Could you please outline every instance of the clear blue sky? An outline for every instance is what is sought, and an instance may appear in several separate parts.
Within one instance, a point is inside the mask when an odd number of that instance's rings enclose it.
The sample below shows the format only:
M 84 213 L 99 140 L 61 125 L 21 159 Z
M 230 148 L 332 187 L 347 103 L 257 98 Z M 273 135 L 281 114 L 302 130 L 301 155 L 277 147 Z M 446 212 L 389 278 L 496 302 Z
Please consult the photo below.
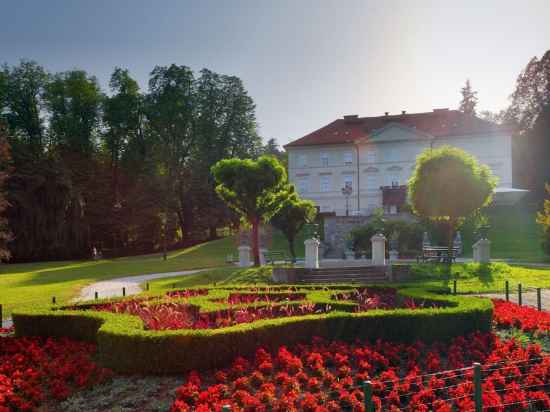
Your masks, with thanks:
M 380 115 L 384 112 L 423 111 L 444 107 L 456 108 L 459 100 L 459 89 L 469 77 L 480 98 L 479 109 L 499 110 L 505 107 L 518 74 L 532 56 L 541 56 L 550 46 L 550 0 L 401 1 L 255 0 L 248 1 L 78 0 L 0 0 L 0 62 L 15 64 L 22 58 L 34 59 L 51 71 L 81 68 L 98 77 L 104 90 L 114 66 L 127 67 L 145 89 L 147 84 L 148 74 L 155 65 L 180 64 L 198 70 L 203 67 L 222 73 L 240 76 L 256 103 L 260 132 L 264 138 L 274 137 L 282 144 L 299 137 L 345 114 Z

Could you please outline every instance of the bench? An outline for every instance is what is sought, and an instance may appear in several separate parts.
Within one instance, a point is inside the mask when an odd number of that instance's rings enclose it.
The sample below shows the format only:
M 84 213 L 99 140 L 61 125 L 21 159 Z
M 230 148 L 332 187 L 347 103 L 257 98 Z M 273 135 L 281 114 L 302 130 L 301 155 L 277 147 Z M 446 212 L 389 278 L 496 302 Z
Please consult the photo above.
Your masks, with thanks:
M 422 250 L 422 254 L 417 256 L 417 263 L 424 262 L 434 262 L 438 263 L 449 262 L 450 259 L 451 262 L 455 262 L 459 252 L 459 249 L 455 247 L 452 249 L 452 253 L 449 259 L 448 252 L 448 247 L 440 246 L 424 246 Z
M 292 259 L 289 255 L 282 251 L 272 250 L 264 253 L 264 255 L 266 263 L 270 263 L 273 264 L 277 261 L 283 261 L 286 263 L 291 263 Z

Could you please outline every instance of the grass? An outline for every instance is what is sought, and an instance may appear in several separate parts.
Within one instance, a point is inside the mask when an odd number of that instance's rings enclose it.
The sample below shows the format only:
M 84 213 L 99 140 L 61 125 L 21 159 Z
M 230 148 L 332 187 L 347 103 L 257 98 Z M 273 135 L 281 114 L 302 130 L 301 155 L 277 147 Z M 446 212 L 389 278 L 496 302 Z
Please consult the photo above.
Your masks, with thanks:
M 503 263 L 480 264 L 474 263 L 466 264 L 453 264 L 449 270 L 448 265 L 429 264 L 413 265 L 413 273 L 414 283 L 419 283 L 424 286 L 442 286 L 451 287 L 454 280 L 457 280 L 457 293 L 467 293 L 504 292 L 505 286 L 505 281 L 509 281 L 510 289 L 515 290 L 520 282 L 524 290 L 528 288 L 550 288 L 550 268 L 529 268 L 521 266 L 514 266 Z
M 503 259 L 525 262 L 550 262 L 550 256 L 545 255 L 541 246 L 542 234 L 542 230 L 540 225 L 536 223 L 536 210 L 532 207 L 522 204 L 513 207 L 509 206 L 492 207 L 484 212 L 489 221 L 490 228 L 488 236 L 491 243 L 491 254 L 492 258 Z M 464 227 L 461 231 L 463 235 L 464 247 L 464 255 L 468 257 L 472 257 L 472 250 L 473 236 L 471 227 Z
M 54 295 L 58 302 L 65 302 L 76 296 L 82 287 L 95 282 L 125 276 L 188 270 L 192 269 L 225 266 L 225 256 L 234 250 L 233 238 L 225 238 L 184 249 L 170 252 L 167 260 L 163 261 L 160 254 L 93 261 L 74 261 L 52 262 L 0 265 L 0 302 L 3 306 L 3 318 L 8 317 L 15 306 L 34 306 L 50 302 Z
M 487 265 L 469 263 L 467 264 L 453 264 L 449 273 L 447 265 L 425 264 L 413 265 L 412 272 L 412 279 L 409 285 L 416 287 L 452 287 L 453 280 L 457 280 L 457 292 L 462 293 L 504 292 L 505 280 L 509 281 L 511 290 L 515 290 L 520 282 L 524 289 L 532 287 L 550 288 L 550 269 L 538 268 L 529 268 L 518 266 L 512 266 L 505 263 L 494 263 Z M 216 285 L 239 284 L 268 284 L 272 281 L 270 275 L 271 271 L 270 267 L 244 269 L 236 268 L 217 269 L 194 275 L 174 277 L 155 280 L 149 282 L 152 291 L 164 291 L 174 287 L 179 288 L 202 286 L 207 287 Z

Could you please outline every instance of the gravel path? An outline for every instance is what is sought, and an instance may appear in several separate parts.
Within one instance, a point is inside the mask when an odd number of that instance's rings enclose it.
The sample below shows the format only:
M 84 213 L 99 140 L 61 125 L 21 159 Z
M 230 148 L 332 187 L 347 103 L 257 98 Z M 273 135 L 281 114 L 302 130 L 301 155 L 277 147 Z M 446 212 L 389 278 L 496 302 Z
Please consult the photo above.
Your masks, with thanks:
M 107 281 L 102 281 L 91 284 L 82 289 L 79 297 L 74 300 L 80 301 L 91 300 L 95 298 L 95 292 L 98 292 L 98 297 L 102 298 L 122 296 L 122 287 L 126 288 L 126 295 L 131 295 L 139 293 L 143 291 L 139 284 L 155 279 L 166 278 L 184 275 L 189 275 L 201 272 L 206 269 L 201 269 L 197 270 L 193 270 L 174 272 L 158 273 L 124 277 L 112 279 Z
M 537 307 L 537 296 L 536 291 L 531 291 L 522 292 L 522 305 Z M 543 310 L 550 311 L 550 289 L 541 289 L 541 305 Z M 490 298 L 505 299 L 505 293 L 488 293 L 486 294 L 481 294 L 480 296 L 488 297 Z M 518 296 L 517 291 L 511 291 L 509 296 L 511 302 L 518 303 Z

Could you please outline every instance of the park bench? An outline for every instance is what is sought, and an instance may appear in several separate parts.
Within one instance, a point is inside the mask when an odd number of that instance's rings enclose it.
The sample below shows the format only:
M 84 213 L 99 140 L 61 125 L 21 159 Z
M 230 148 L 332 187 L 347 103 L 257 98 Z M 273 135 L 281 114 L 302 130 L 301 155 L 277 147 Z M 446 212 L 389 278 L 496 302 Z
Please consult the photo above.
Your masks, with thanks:
M 448 247 L 442 246 L 424 246 L 422 250 L 422 254 L 417 256 L 417 263 L 424 262 L 436 262 L 438 263 L 449 262 Z M 456 247 L 452 249 L 452 253 L 450 257 L 450 261 L 454 262 L 460 250 Z
M 276 262 L 282 261 L 286 263 L 291 263 L 292 258 L 285 253 L 286 252 L 275 250 L 271 250 L 264 253 L 264 258 L 265 256 L 266 263 L 270 263 L 273 264 Z

